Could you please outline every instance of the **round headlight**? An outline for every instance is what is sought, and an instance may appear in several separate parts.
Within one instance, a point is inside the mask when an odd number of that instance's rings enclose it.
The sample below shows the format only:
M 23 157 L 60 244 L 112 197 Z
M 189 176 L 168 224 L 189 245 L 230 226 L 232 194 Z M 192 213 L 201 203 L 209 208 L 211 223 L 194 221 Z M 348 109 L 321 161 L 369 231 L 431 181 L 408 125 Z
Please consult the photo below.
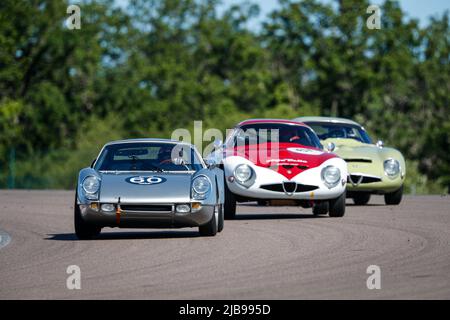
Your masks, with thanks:
M 83 181 L 82 186 L 85 192 L 89 194 L 93 194 L 97 192 L 99 189 L 100 185 L 100 181 L 97 177 L 93 176 L 87 176 Z
M 389 159 L 384 161 L 384 170 L 387 175 L 391 177 L 393 177 L 399 174 L 400 170 L 400 165 L 398 161 L 394 159 Z
M 192 183 L 192 187 L 193 191 L 197 194 L 202 195 L 206 194 L 211 188 L 211 184 L 209 180 L 206 176 L 199 176 L 195 178 Z
M 340 169 L 334 166 L 328 166 L 324 168 L 323 168 L 321 173 L 322 179 L 324 182 L 328 187 L 332 187 L 336 186 L 339 182 L 341 177 Z
M 246 164 L 240 164 L 242 165 L 237 166 L 234 172 L 234 175 L 237 180 L 242 183 L 243 183 L 249 180 L 252 176 L 252 169 Z

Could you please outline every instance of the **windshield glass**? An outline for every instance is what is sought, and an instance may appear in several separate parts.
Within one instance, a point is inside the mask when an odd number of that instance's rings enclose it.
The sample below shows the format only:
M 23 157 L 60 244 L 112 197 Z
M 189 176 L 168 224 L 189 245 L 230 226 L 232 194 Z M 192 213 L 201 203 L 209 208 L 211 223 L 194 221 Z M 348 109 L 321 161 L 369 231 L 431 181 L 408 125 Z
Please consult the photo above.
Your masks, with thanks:
M 191 146 L 185 144 L 165 143 L 119 143 L 106 146 L 95 164 L 94 169 L 101 171 L 189 171 L 193 170 L 196 171 L 202 169 L 202 163 L 194 150 Z
M 294 143 L 299 145 L 321 149 L 323 148 L 317 136 L 310 128 L 301 125 L 277 123 L 256 123 L 240 126 L 242 127 L 236 129 L 233 135 L 229 141 L 229 145 L 233 147 L 251 144 L 272 143 Z
M 341 123 L 315 122 L 306 122 L 306 124 L 312 128 L 317 134 L 320 139 L 323 140 L 330 138 L 341 138 L 352 139 L 356 140 L 360 142 L 371 144 L 372 142 L 369 136 L 365 130 L 361 126 L 350 124 Z

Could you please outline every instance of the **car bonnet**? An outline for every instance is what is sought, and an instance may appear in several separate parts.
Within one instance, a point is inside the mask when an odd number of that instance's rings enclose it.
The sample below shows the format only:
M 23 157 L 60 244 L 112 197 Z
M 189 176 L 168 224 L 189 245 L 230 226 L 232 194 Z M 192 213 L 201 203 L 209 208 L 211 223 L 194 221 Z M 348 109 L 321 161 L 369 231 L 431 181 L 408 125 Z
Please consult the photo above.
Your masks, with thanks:
M 290 179 L 302 172 L 319 166 L 326 160 L 337 157 L 336 154 L 327 152 L 316 148 L 308 147 L 293 143 L 279 143 L 277 147 L 275 147 L 269 143 L 262 144 L 257 144 L 240 146 L 227 150 L 226 156 L 234 155 L 243 157 L 253 162 L 255 165 L 273 170 L 283 175 L 287 178 Z
M 101 173 L 100 202 L 107 202 L 116 203 L 120 200 L 121 203 L 170 203 L 189 202 L 191 190 L 191 178 L 193 173 L 171 173 L 149 172 L 133 172 L 129 173 Z
M 328 139 L 321 142 L 325 145 L 330 142 L 334 143 L 336 147 L 334 152 L 344 159 L 352 159 L 357 158 L 366 159 L 370 159 L 374 161 L 382 161 L 381 152 L 383 149 L 376 146 L 377 145 L 363 143 L 352 139 Z

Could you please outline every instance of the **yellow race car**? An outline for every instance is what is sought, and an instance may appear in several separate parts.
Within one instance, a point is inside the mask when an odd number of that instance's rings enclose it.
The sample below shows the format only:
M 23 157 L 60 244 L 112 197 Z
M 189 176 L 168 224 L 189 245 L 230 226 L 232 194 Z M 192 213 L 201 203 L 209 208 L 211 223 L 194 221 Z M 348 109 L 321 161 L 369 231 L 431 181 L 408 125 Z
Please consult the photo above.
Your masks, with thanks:
M 360 205 L 364 205 L 369 202 L 371 194 L 384 194 L 385 204 L 392 205 L 397 205 L 401 202 L 406 171 L 405 160 L 401 153 L 397 149 L 385 147 L 381 140 L 374 144 L 370 137 L 362 126 L 351 120 L 342 118 L 328 117 L 299 117 L 294 120 L 302 122 L 311 127 L 317 134 L 323 145 L 332 150 L 347 162 L 348 170 L 347 197 L 353 198 L 355 204 Z

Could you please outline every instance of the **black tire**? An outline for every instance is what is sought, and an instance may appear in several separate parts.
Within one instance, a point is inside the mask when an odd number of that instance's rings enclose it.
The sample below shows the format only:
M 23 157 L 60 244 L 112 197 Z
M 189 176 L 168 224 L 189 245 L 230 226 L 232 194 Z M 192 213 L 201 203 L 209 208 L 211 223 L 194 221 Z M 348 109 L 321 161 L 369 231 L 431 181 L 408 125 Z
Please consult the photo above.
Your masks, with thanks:
M 199 232 L 201 236 L 214 236 L 217 234 L 218 228 L 218 223 L 216 220 L 216 216 L 214 212 L 209 222 L 201 226 L 199 226 Z
M 223 230 L 224 226 L 224 214 L 223 205 L 219 205 L 219 213 L 218 215 L 219 219 L 218 223 L 217 232 L 221 232 Z
M 329 216 L 332 217 L 343 217 L 345 213 L 346 199 L 346 192 L 344 191 L 339 197 L 335 199 L 329 200 Z
M 74 221 L 75 233 L 78 239 L 83 240 L 88 240 L 95 239 L 99 235 L 101 231 L 101 227 L 94 225 L 91 224 L 85 221 L 84 220 L 81 215 L 80 209 L 77 203 L 76 199 L 75 198 L 74 209 Z
M 370 193 L 364 192 L 358 192 L 360 193 L 355 193 L 353 197 L 353 201 L 355 205 L 365 205 L 369 202 L 371 195 Z
M 235 219 L 236 213 L 236 199 L 233 193 L 229 190 L 226 181 L 225 183 L 225 190 L 224 211 L 224 218 L 227 220 L 231 220 Z
M 312 211 L 313 209 L 313 214 L 316 216 L 321 215 L 325 215 L 328 213 L 329 209 L 329 205 L 328 201 L 322 201 L 318 202 L 315 202 Z
M 403 186 L 401 186 L 397 191 L 390 193 L 386 193 L 384 196 L 386 206 L 387 205 L 397 205 L 401 203 L 403 192 Z

